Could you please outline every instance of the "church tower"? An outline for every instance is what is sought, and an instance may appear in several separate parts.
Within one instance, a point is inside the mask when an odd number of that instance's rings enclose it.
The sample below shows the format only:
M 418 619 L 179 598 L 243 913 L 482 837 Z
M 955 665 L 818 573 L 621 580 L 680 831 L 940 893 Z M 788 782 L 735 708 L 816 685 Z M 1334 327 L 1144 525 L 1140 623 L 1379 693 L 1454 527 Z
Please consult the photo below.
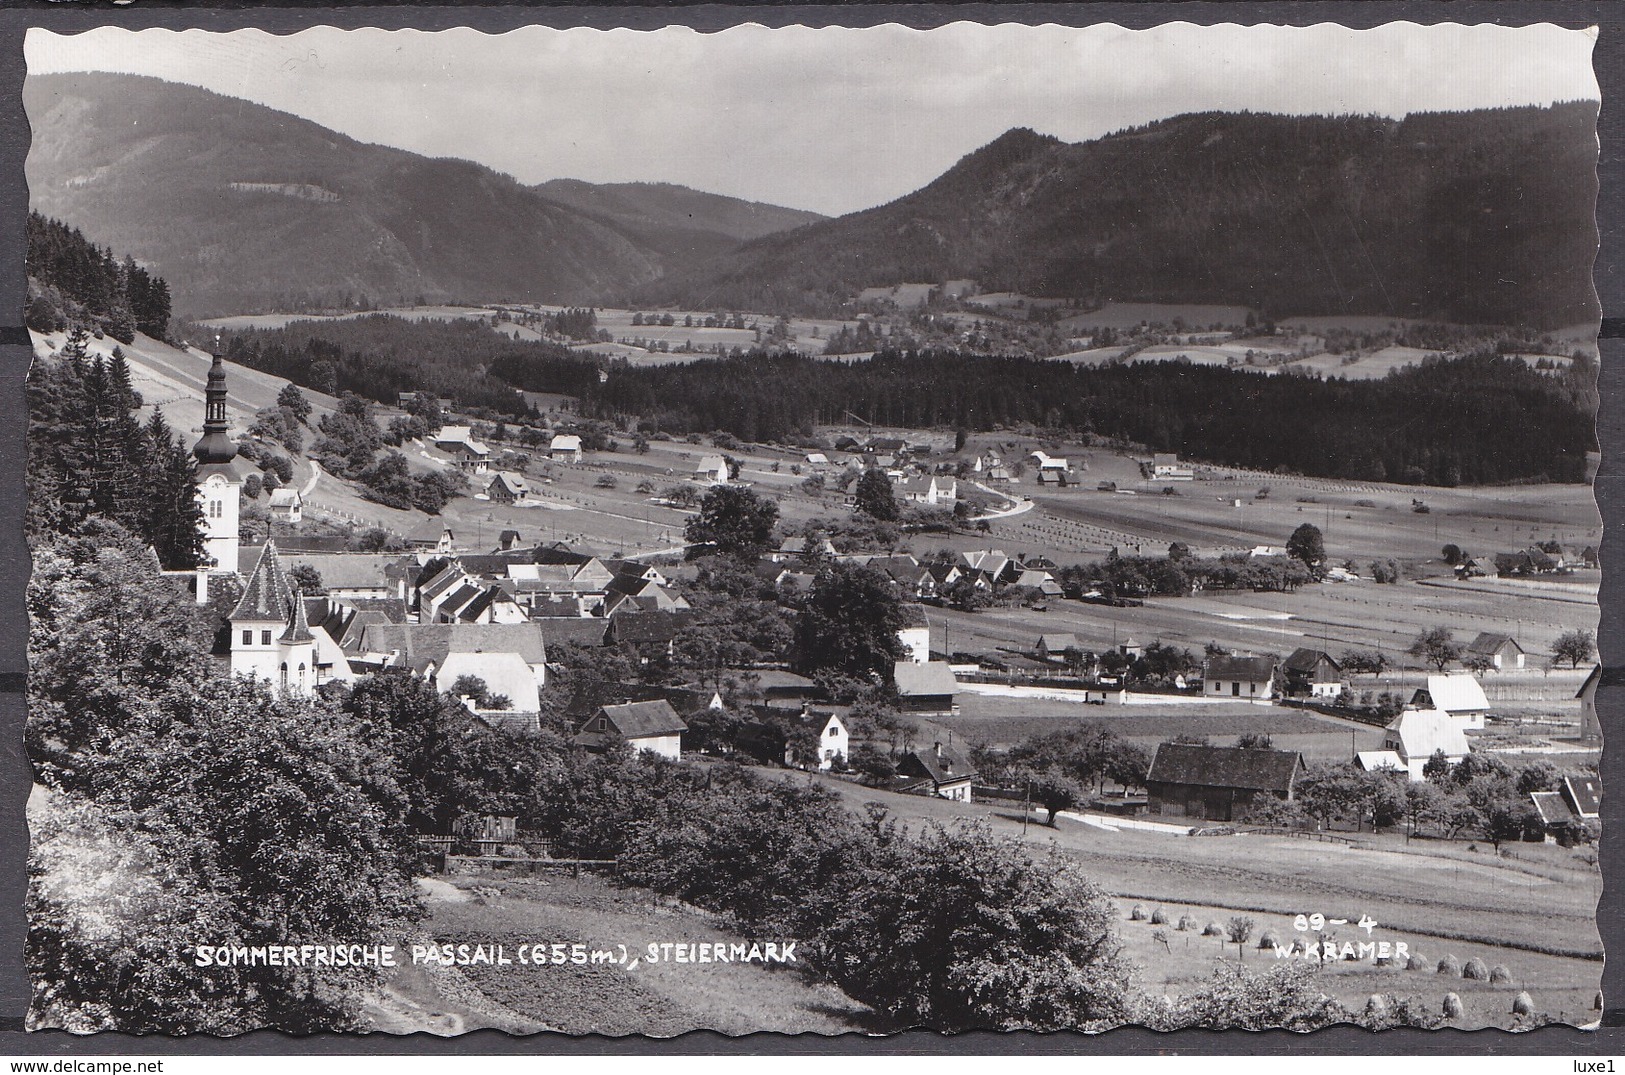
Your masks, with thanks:
M 236 573 L 239 568 L 239 526 L 240 498 L 243 478 L 235 463 L 237 448 L 227 433 L 225 372 L 222 359 L 215 355 L 207 379 L 204 433 L 192 450 L 198 464 L 198 497 L 203 510 L 204 566 L 214 571 Z

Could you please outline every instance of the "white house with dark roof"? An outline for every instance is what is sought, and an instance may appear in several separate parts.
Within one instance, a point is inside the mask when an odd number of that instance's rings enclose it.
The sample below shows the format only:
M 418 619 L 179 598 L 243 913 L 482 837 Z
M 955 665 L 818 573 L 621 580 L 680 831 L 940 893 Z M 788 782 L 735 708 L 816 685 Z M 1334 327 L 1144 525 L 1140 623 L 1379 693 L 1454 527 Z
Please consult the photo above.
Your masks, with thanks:
M 929 750 L 908 751 L 898 762 L 895 790 L 928 795 L 955 801 L 968 802 L 973 801 L 973 785 L 977 775 L 973 767 L 955 752 L 938 742 Z
M 589 750 L 602 752 L 624 741 L 635 750 L 650 752 L 675 761 L 680 759 L 682 733 L 688 726 L 665 699 L 604 706 L 585 721 L 573 739 L 574 743 Z
M 274 521 L 291 525 L 302 523 L 303 497 L 299 490 L 291 486 L 285 486 L 274 490 L 270 494 L 268 502 L 269 517 Z
M 712 453 L 703 455 L 697 464 L 692 477 L 694 481 L 712 484 L 722 484 L 729 481 L 729 469 L 725 458 L 719 454 Z
M 500 695 L 508 700 L 508 705 L 500 707 L 501 711 L 529 714 L 540 713 L 538 677 L 521 654 L 508 651 L 449 651 L 433 673 L 436 689 L 444 692 L 451 691 L 458 680 L 466 676 L 483 681 L 489 695 Z M 470 698 L 466 704 L 478 715 L 487 708 Z
M 1483 658 L 1495 670 L 1520 669 L 1525 667 L 1526 655 L 1520 644 L 1508 634 L 1493 632 L 1482 632 L 1467 646 L 1467 654 L 1471 657 Z
M 899 698 L 899 707 L 908 712 L 920 714 L 954 715 L 958 708 L 955 702 L 957 683 L 951 668 L 947 662 L 914 663 L 909 660 L 894 663 L 893 682 Z
M 233 674 L 262 681 L 292 693 L 306 694 L 328 678 L 346 680 L 353 679 L 347 660 L 334 660 L 339 648 L 322 627 L 311 627 L 306 599 L 292 586 L 273 542 L 262 546 L 246 581 L 241 599 L 228 618 L 230 629 L 230 664 Z
M 1226 697 L 1255 701 L 1270 700 L 1274 695 L 1274 684 L 1277 661 L 1271 657 L 1243 657 L 1227 656 L 1210 658 L 1204 663 L 1203 680 L 1203 694 L 1212 697 Z

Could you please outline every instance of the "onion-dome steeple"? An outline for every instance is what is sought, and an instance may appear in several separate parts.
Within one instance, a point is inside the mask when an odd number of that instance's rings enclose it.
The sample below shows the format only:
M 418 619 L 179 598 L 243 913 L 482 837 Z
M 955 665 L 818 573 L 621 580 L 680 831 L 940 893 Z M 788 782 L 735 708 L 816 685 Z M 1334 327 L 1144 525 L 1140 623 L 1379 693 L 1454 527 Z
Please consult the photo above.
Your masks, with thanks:
M 237 454 L 237 447 L 228 436 L 226 413 L 226 376 L 222 359 L 215 355 L 207 379 L 204 433 L 192 451 L 200 464 L 229 464 Z

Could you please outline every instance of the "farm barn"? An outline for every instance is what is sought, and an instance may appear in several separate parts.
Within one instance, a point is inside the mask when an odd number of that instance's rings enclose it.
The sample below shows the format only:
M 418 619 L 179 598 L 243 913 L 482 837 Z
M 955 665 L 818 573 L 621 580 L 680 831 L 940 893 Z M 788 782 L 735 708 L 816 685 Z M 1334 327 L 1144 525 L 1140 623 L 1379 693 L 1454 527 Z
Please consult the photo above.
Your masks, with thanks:
M 1306 766 L 1299 752 L 1165 743 L 1158 746 L 1147 777 L 1148 812 L 1153 815 L 1188 817 L 1228 822 L 1244 814 L 1253 803 L 1269 796 L 1289 802 L 1294 796 L 1296 782 Z

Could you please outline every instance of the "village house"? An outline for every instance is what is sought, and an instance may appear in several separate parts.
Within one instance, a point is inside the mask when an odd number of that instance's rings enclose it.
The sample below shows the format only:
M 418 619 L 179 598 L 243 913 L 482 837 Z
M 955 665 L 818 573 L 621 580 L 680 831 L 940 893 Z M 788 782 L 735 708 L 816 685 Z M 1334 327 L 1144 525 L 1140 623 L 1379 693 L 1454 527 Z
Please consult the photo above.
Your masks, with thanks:
M 911 750 L 904 754 L 898 762 L 894 790 L 968 803 L 973 801 L 973 786 L 977 775 L 973 767 L 950 749 L 938 742 L 929 750 Z
M 666 611 L 643 611 L 614 616 L 610 619 L 604 635 L 605 644 L 625 648 L 639 659 L 640 664 L 669 659 L 673 656 L 675 638 L 694 624 L 694 613 L 682 610 Z
M 846 726 L 837 711 L 804 706 L 799 712 L 774 714 L 775 720 L 753 722 L 741 728 L 738 739 L 739 748 L 762 761 L 782 764 L 788 767 L 805 767 L 810 764 L 822 771 L 827 771 L 839 764 L 843 766 L 850 750 L 850 737 Z M 797 731 L 803 742 L 809 746 L 815 744 L 816 760 L 804 761 L 799 755 L 796 744 L 783 728 L 786 724 Z
M 907 604 L 901 607 L 907 619 L 904 626 L 897 631 L 897 638 L 904 650 L 908 661 L 917 664 L 924 664 L 930 661 L 930 630 L 925 610 L 918 604 Z
M 1597 778 L 1566 776 L 1557 791 L 1532 791 L 1530 798 L 1545 830 L 1547 842 L 1571 843 L 1578 830 L 1600 820 L 1600 783 Z
M 307 694 L 327 679 L 348 681 L 354 677 L 336 642 L 321 627 L 311 628 L 306 600 L 293 586 L 281 562 L 274 542 L 262 546 L 245 582 L 241 598 L 229 616 L 230 662 L 232 674 L 265 682 L 294 694 Z M 315 600 L 319 608 L 325 606 L 325 599 Z
M 530 490 L 528 481 L 517 473 L 500 471 L 492 476 L 485 489 L 487 497 L 494 503 L 514 503 L 524 499 Z
M 453 654 L 514 654 L 524 662 L 533 681 L 531 689 L 520 693 L 522 700 L 527 701 L 531 694 L 545 688 L 547 681 L 547 635 L 539 620 L 516 624 L 409 624 L 375 623 L 367 625 L 352 652 L 372 654 L 381 659 L 382 666 L 408 669 L 427 678 L 436 679 Z M 515 699 L 515 694 L 496 687 L 488 682 L 493 688 Z M 449 689 L 452 681 L 447 679 L 443 689 Z
M 804 559 L 810 557 L 827 557 L 832 558 L 836 556 L 836 549 L 828 537 L 821 537 L 811 541 L 802 535 L 789 535 L 784 538 L 776 551 L 771 554 L 771 560 L 777 564 L 793 559 Z
M 286 553 L 290 570 L 306 565 L 317 573 L 325 590 L 330 597 L 341 599 L 368 598 L 406 599 L 421 570 L 413 558 L 394 554 L 342 553 Z
M 1509 635 L 1492 632 L 1480 632 L 1467 649 L 1468 658 L 1480 658 L 1488 662 L 1489 666 L 1496 670 L 1521 669 L 1525 667 L 1526 655 L 1519 643 Z
M 1073 633 L 1047 633 L 1040 636 L 1034 648 L 1034 655 L 1038 660 L 1050 662 L 1065 662 L 1069 653 L 1082 654 L 1082 647 Z
M 899 698 L 899 709 L 918 715 L 957 715 L 958 707 L 955 701 L 957 682 L 949 665 L 945 662 L 914 663 L 909 660 L 894 663 L 893 681 Z
M 935 507 L 951 507 L 958 502 L 958 489 L 956 480 L 950 477 L 927 476 L 922 475 L 893 481 L 893 491 L 895 496 L 905 501 Z
M 802 709 L 812 702 L 826 697 L 825 692 L 812 679 L 790 671 L 778 669 L 754 669 L 730 675 L 729 679 L 738 684 L 740 692 L 760 696 L 766 706 L 778 709 Z
M 1401 769 L 1408 773 L 1412 781 L 1424 780 L 1424 767 L 1437 751 L 1441 751 L 1452 766 L 1464 759 L 1471 750 L 1460 724 L 1449 715 L 1436 709 L 1406 708 L 1384 729 L 1383 750 L 1393 752 L 1397 757 Z
M 1054 457 L 1041 450 L 1035 450 L 1028 455 L 1029 461 L 1033 463 L 1040 475 L 1048 472 L 1052 474 L 1067 474 L 1071 469 L 1068 459 L 1064 457 Z
M 540 705 L 538 675 L 522 655 L 510 651 L 450 650 L 433 672 L 434 686 L 443 693 L 454 692 L 459 680 L 471 679 L 480 681 L 485 687 L 484 699 L 460 694 L 467 708 L 477 716 L 489 718 L 512 730 L 535 730 L 539 719 Z
M 697 482 L 707 484 L 726 484 L 729 480 L 730 474 L 728 465 L 724 456 L 714 453 L 703 455 L 696 466 L 691 479 Z
M 1579 737 L 1585 741 L 1601 740 L 1601 730 L 1595 702 L 1596 694 L 1601 678 L 1601 664 L 1596 664 L 1582 684 L 1575 697 L 1580 704 L 1580 718 Z
M 1427 686 L 1417 689 L 1409 703 L 1417 709 L 1436 709 L 1446 713 L 1463 728 L 1484 729 L 1490 706 L 1481 686 L 1472 674 L 1464 672 L 1443 674 L 1430 674 L 1427 678 Z
M 551 461 L 562 463 L 580 463 L 583 459 L 582 439 L 579 435 L 569 434 L 557 434 L 551 438 L 548 450 L 548 456 Z
M 1281 665 L 1284 692 L 1289 696 L 1334 699 L 1342 693 L 1344 684 L 1340 664 L 1324 651 L 1300 647 L 1286 658 Z
M 434 439 L 434 447 L 450 456 L 459 469 L 476 474 L 486 473 L 489 465 L 489 448 L 473 437 L 471 427 L 464 425 L 444 425 Z
M 1177 455 L 1169 453 L 1155 453 L 1150 464 L 1150 475 L 1153 480 L 1172 481 L 1194 481 L 1194 469 L 1187 464 L 1181 463 Z
M 409 530 L 405 536 L 405 542 L 408 548 L 435 552 L 444 554 L 454 550 L 456 540 L 453 531 L 439 517 L 430 517 Z
M 271 491 L 268 501 L 268 515 L 273 522 L 294 525 L 301 524 L 303 515 L 303 499 L 299 489 L 289 486 L 285 486 Z
M 681 735 L 688 726 L 665 699 L 603 706 L 581 726 L 573 740 L 575 744 L 595 752 L 602 752 L 624 742 L 634 750 L 653 753 L 673 761 L 679 760 L 681 755 Z
M 1184 817 L 1226 822 L 1243 819 L 1253 805 L 1271 800 L 1290 801 L 1294 798 L 1296 781 L 1303 775 L 1305 764 L 1301 754 L 1292 751 L 1164 743 L 1158 746 L 1147 776 L 1148 812 L 1153 815 Z
M 1210 658 L 1204 662 L 1203 679 L 1203 693 L 1210 696 L 1223 696 L 1253 700 L 1268 700 L 1274 697 L 1275 659 L 1270 657 L 1243 657 L 1228 656 Z

